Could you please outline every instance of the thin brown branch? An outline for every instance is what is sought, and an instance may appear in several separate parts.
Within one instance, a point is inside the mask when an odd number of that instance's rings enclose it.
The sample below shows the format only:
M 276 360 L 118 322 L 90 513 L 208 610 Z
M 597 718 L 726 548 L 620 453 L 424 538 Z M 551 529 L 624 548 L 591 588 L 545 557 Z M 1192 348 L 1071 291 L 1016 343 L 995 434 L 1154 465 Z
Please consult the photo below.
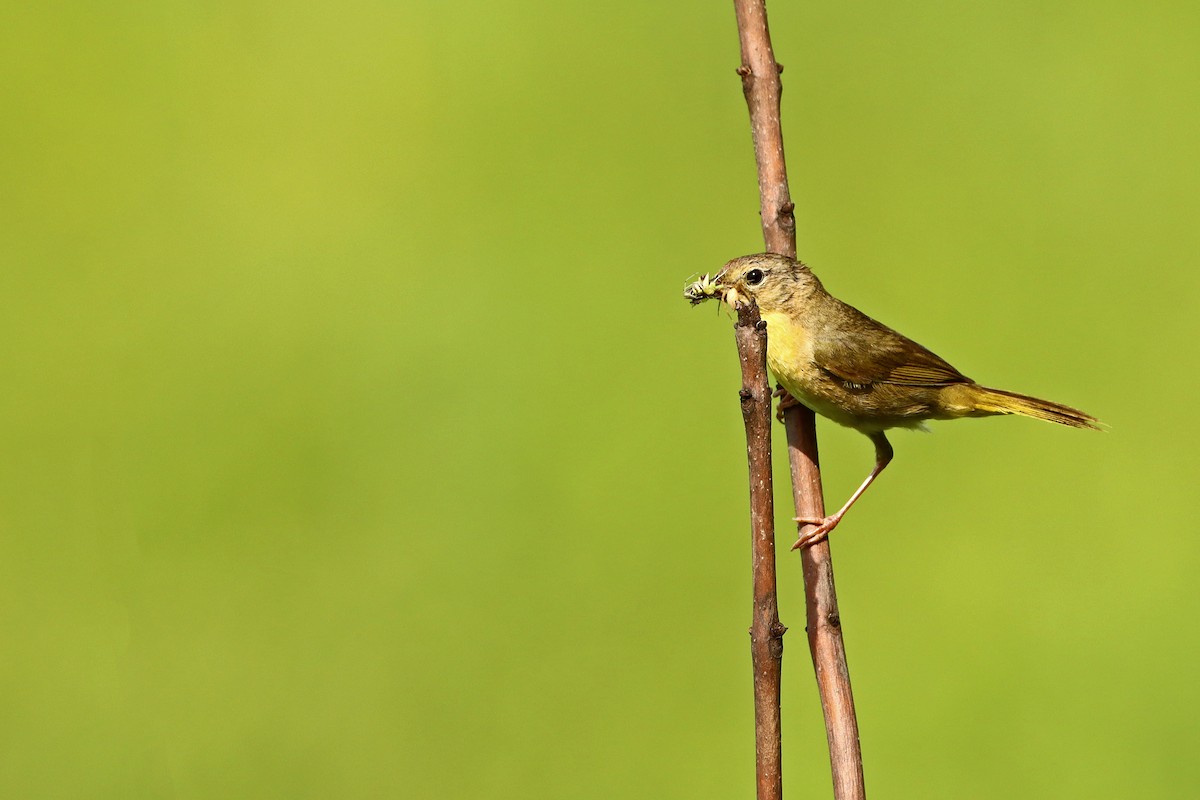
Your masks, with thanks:
M 750 115 L 760 194 L 760 212 L 767 251 L 796 257 L 794 205 L 790 199 L 781 127 L 779 118 L 782 87 L 780 76 L 783 68 L 775 61 L 769 33 L 764 0 L 734 0 L 741 50 L 741 64 L 738 69 Z
M 827 539 L 801 551 L 805 588 L 808 638 L 825 719 L 835 800 L 863 800 L 865 793 L 859 737 L 839 615 L 829 545 Z M 739 68 L 750 116 L 758 174 L 762 228 L 767 251 L 796 256 L 794 212 L 789 192 L 780 119 L 781 67 L 774 58 L 767 21 L 765 0 L 734 0 L 743 62 Z M 785 413 L 796 514 L 800 517 L 824 517 L 814 412 L 798 405 Z
M 755 715 L 757 796 L 759 800 L 782 800 L 780 692 L 784 626 L 779 621 L 776 582 L 774 519 L 771 459 L 771 393 L 766 364 L 766 326 L 761 320 L 756 306 L 752 303 L 739 307 L 735 334 L 742 370 L 741 406 L 746 432 L 750 490 L 753 597 L 751 636 Z
M 859 735 L 838 607 L 831 553 L 828 539 L 801 550 L 806 602 L 806 629 L 825 720 L 835 798 L 839 800 L 864 800 L 865 790 Z M 824 512 L 814 413 L 804 406 L 795 406 L 784 412 L 796 513 L 798 517 L 821 518 Z

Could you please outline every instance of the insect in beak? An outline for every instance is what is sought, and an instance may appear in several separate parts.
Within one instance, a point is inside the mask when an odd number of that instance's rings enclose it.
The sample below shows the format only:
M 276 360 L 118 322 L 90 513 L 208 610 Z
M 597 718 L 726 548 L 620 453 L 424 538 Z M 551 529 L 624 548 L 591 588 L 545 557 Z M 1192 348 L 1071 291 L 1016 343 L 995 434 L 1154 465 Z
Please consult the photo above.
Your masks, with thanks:
M 724 289 L 719 282 L 709 275 L 705 274 L 685 288 L 684 296 L 691 304 L 695 305 L 718 296 Z

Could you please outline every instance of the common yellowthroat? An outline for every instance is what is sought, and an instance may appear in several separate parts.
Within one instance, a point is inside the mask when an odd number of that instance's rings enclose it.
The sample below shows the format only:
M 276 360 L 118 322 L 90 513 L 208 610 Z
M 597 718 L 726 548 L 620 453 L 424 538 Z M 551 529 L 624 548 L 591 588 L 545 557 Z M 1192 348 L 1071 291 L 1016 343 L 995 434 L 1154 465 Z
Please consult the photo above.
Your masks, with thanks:
M 796 522 L 817 526 L 801 535 L 792 549 L 811 545 L 829 534 L 894 456 L 884 431 L 895 427 L 918 428 L 927 420 L 1017 414 L 1079 428 L 1099 429 L 1098 420 L 1082 411 L 1060 404 L 979 385 L 931 351 L 830 295 L 806 265 L 783 255 L 762 253 L 730 260 L 714 277 L 705 276 L 685 289 L 684 296 L 694 304 L 717 297 L 734 308 L 746 298 L 753 298 L 767 327 L 767 359 L 772 373 L 792 398 L 837 423 L 862 432 L 874 442 L 877 460 L 871 473 L 838 512 L 820 519 L 797 518 Z M 790 400 L 785 396 L 779 408 L 784 409 Z

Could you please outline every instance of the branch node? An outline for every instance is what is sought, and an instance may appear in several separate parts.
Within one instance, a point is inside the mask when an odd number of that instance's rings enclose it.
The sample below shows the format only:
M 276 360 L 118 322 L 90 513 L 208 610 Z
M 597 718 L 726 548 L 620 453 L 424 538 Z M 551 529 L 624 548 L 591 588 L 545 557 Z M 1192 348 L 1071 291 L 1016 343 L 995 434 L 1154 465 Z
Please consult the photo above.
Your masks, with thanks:
M 768 650 L 771 657 L 777 661 L 781 660 L 784 652 L 784 640 L 780 637 L 774 636 L 768 640 Z
M 737 67 L 735 71 L 740 77 L 745 78 L 751 76 L 752 72 L 751 68 L 747 65 L 743 64 Z
M 784 65 L 780 63 L 777 62 L 775 66 L 776 66 L 777 72 L 780 74 L 782 74 L 784 70 Z

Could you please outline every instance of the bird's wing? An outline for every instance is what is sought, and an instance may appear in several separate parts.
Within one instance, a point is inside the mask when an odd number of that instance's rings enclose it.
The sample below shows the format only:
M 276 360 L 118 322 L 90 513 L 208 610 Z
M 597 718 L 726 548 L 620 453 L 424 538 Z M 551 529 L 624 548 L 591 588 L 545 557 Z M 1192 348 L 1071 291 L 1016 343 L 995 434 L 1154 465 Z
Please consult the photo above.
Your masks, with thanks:
M 821 336 L 814 338 L 813 361 L 822 370 L 844 383 L 863 387 L 877 383 L 913 386 L 942 386 L 971 381 L 943 359 L 922 346 L 851 307 L 845 306 L 850 314 L 842 318 L 850 324 L 840 324 L 836 330 L 825 330 Z

